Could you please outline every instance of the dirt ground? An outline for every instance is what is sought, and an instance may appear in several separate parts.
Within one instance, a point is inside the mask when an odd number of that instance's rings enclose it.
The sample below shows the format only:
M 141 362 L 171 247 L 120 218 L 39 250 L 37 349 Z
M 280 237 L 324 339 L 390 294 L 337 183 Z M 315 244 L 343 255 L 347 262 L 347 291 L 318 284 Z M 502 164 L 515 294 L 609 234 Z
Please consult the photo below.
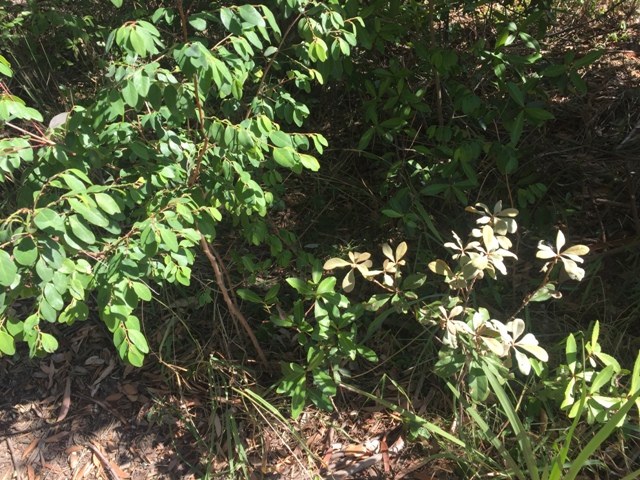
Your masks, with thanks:
M 195 424 L 207 423 L 204 396 L 190 385 L 191 395 L 178 396 L 167 388 L 166 369 L 151 358 L 141 370 L 121 365 L 110 345 L 110 340 L 101 324 L 89 322 L 67 334 L 68 343 L 61 348 L 62 352 L 43 359 L 0 358 L 0 480 L 19 479 L 103 479 L 107 480 L 186 479 L 200 478 L 207 466 L 202 463 L 209 461 L 209 474 L 216 479 L 216 468 L 227 470 L 228 465 L 222 457 L 219 461 L 200 458 L 197 440 L 183 418 L 190 414 L 200 418 Z M 253 470 L 248 472 L 251 479 L 310 479 L 312 470 L 324 472 L 324 479 L 345 480 L 351 478 L 393 478 L 454 480 L 445 462 L 435 462 L 428 466 L 422 457 L 431 449 L 428 445 L 409 445 L 398 418 L 379 407 L 365 405 L 353 396 L 352 408 L 331 417 L 311 410 L 304 413 L 296 425 L 309 455 L 315 457 L 316 466 L 304 460 L 305 453 L 276 428 L 263 430 L 259 441 L 252 439 L 250 422 L 239 420 Z M 224 428 L 221 421 L 214 420 L 219 439 Z M 238 402 L 235 409 L 240 418 L 242 407 Z
M 152 398 L 165 395 L 165 379 L 161 377 L 157 368 L 132 369 L 121 365 L 100 326 L 87 324 L 73 333 L 70 344 L 59 353 L 44 359 L 0 359 L 0 478 L 51 479 L 116 478 L 128 479 L 187 478 L 186 461 L 180 458 L 174 441 L 167 437 L 166 429 L 160 428 L 151 421 Z

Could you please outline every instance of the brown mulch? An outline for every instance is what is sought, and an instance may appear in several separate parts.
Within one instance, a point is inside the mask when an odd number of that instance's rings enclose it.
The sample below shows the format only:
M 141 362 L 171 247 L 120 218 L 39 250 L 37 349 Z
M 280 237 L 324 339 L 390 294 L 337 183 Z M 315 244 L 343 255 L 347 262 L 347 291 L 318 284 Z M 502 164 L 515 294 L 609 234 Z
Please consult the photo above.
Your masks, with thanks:
M 89 323 L 74 331 L 67 348 L 47 358 L 29 360 L 24 349 L 19 358 L 0 358 L 0 479 L 21 478 L 30 479 L 81 479 L 116 478 L 138 480 L 156 478 L 188 478 L 188 459 L 180 456 L 180 439 L 170 438 L 166 427 L 156 425 L 153 421 L 154 398 L 167 396 L 166 381 L 156 368 L 133 369 L 122 365 L 101 326 Z
M 267 421 L 257 425 L 247 417 L 251 414 L 239 399 L 228 400 L 233 406 L 227 411 L 211 410 L 212 396 L 203 385 L 182 385 L 193 394 L 179 397 L 168 389 L 167 370 L 150 356 L 142 370 L 122 365 L 110 345 L 110 337 L 101 324 L 88 322 L 66 332 L 61 352 L 42 359 L 28 359 L 24 349 L 14 359 L 0 358 L 0 480 L 19 479 L 102 479 L 106 480 L 187 479 L 200 478 L 207 469 L 214 478 L 243 478 L 247 474 L 252 480 L 311 479 L 314 472 L 329 480 L 397 478 L 456 480 L 449 463 L 443 460 L 426 462 L 424 458 L 435 453 L 427 443 L 410 443 L 397 416 L 353 396 L 343 399 L 341 411 L 330 415 L 308 408 L 295 423 L 298 439 L 276 422 Z M 251 470 L 229 477 L 227 457 L 224 444 L 225 415 L 235 415 Z M 206 441 L 211 451 L 198 444 L 184 422 L 187 416 L 198 417 L 192 424 L 212 428 Z M 217 458 L 204 458 L 212 452 L 218 453 Z

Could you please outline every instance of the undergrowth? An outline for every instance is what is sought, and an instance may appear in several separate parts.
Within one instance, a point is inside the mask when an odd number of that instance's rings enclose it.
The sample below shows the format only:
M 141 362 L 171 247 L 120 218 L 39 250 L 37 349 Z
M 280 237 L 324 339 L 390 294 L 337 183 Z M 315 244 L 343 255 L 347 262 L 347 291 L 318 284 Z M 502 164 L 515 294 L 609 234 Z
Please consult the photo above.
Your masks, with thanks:
M 451 468 L 462 478 L 572 479 L 585 470 L 615 478 L 636 478 L 640 368 L 634 325 L 638 311 L 637 254 L 628 233 L 639 228 L 633 176 L 618 147 L 628 144 L 635 118 L 618 124 L 621 141 L 601 148 L 615 151 L 617 165 L 606 170 L 613 185 L 593 185 L 599 165 L 554 161 L 564 150 L 541 153 L 563 114 L 581 105 L 609 48 L 629 37 L 632 12 L 617 4 L 563 2 L 269 1 L 264 4 L 142 3 L 110 2 L 0 4 L 0 37 L 7 46 L 0 54 L 0 192 L 0 354 L 11 357 L 43 357 L 56 351 L 65 326 L 82 321 L 101 321 L 122 361 L 138 368 L 153 360 L 163 367 L 173 396 L 159 400 L 148 418 L 171 430 L 185 463 L 202 478 L 332 475 L 334 435 L 355 443 L 343 423 L 362 429 L 362 412 L 385 411 L 385 431 L 400 431 L 426 460 Z M 604 24 L 614 13 L 615 21 L 594 43 L 560 52 L 557 41 L 580 26 Z M 627 209 L 602 211 L 592 186 L 624 192 L 602 206 Z M 478 217 L 468 237 L 450 232 L 468 229 L 463 207 Z

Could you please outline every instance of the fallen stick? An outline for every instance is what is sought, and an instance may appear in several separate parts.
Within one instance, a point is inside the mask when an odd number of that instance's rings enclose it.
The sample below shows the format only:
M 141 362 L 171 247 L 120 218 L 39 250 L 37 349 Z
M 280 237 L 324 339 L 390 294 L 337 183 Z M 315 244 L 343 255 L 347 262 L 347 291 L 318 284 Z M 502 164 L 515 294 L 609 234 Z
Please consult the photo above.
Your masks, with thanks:
M 231 314 L 241 325 L 249 337 L 263 365 L 267 366 L 267 359 L 256 338 L 248 322 L 235 303 L 230 296 L 229 291 L 226 285 L 220 263 L 213 252 L 211 247 L 203 236 L 201 235 L 200 244 L 212 267 L 216 278 L 216 282 L 222 294 L 226 304 Z

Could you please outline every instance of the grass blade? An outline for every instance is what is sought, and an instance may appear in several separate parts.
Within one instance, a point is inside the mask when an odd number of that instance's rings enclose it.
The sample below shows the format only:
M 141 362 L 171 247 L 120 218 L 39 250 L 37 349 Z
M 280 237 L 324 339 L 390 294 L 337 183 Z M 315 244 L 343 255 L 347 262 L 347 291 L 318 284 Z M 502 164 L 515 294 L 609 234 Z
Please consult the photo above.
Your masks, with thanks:
M 530 480 L 540 480 L 536 459 L 532 448 L 530 440 L 506 392 L 503 388 L 495 374 L 493 368 L 489 365 L 485 365 L 485 372 L 490 384 L 504 411 L 515 434 L 526 464 Z
M 401 407 L 367 392 L 361 390 L 354 386 L 340 382 L 340 386 L 346 389 L 363 396 L 387 408 L 420 425 L 430 432 L 443 438 L 461 447 L 466 448 L 466 443 L 442 429 L 436 425 L 409 411 Z
M 516 462 L 506 449 L 503 443 L 495 434 L 473 406 L 467 406 L 466 409 L 467 412 L 482 431 L 482 432 L 485 437 L 494 447 L 499 453 L 517 478 L 521 480 L 527 480 L 524 474 L 518 466 Z
M 618 424 L 635 404 L 636 400 L 640 397 L 640 389 L 634 393 L 612 417 L 605 423 L 591 440 L 587 444 L 572 463 L 571 467 L 563 480 L 574 480 L 577 476 L 590 457 L 611 434 L 616 429 Z

